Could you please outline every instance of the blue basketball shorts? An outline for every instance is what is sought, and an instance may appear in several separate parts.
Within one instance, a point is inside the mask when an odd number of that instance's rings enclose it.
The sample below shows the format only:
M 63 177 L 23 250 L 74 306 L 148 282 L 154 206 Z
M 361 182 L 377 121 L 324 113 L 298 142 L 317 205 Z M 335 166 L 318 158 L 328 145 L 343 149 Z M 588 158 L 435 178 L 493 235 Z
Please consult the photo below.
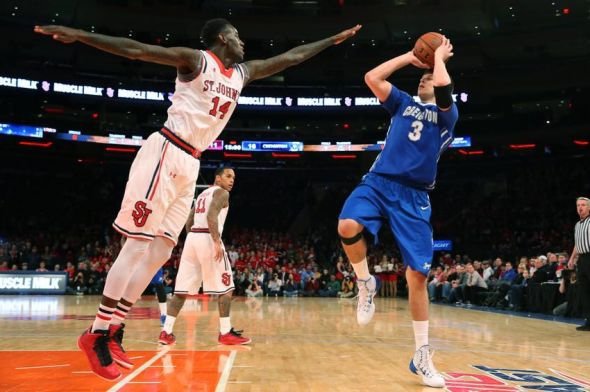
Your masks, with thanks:
M 150 283 L 151 284 L 159 284 L 163 283 L 163 268 L 160 268 L 156 273 L 152 279 Z
M 339 219 L 351 219 L 361 224 L 378 240 L 378 233 L 383 223 L 388 222 L 399 246 L 404 264 L 425 275 L 430 271 L 433 254 L 433 240 L 432 227 L 430 223 L 431 209 L 428 192 L 406 186 L 386 177 L 372 173 L 368 173 L 347 199 L 340 214 Z

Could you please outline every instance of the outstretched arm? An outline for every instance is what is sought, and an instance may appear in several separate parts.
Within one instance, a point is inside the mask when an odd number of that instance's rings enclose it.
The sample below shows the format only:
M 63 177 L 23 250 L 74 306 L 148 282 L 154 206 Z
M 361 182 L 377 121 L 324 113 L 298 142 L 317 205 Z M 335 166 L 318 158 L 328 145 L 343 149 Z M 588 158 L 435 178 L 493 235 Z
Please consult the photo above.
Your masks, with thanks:
M 410 51 L 385 62 L 365 74 L 365 82 L 377 98 L 382 102 L 386 101 L 392 89 L 392 84 L 386 80 L 395 72 L 404 67 L 411 64 L 419 68 L 427 69 L 429 66 L 423 63 Z
M 182 47 L 173 47 L 169 48 L 141 43 L 131 39 L 120 37 L 115 37 L 88 32 L 80 29 L 76 29 L 63 26 L 51 25 L 44 26 L 35 26 L 34 31 L 41 34 L 47 35 L 51 35 L 54 39 L 63 43 L 72 43 L 77 41 L 96 48 L 113 54 L 131 59 L 172 66 L 176 67 L 181 74 L 190 74 L 196 71 L 201 61 L 201 54 L 198 50 Z
M 245 62 L 249 75 L 248 82 L 270 76 L 280 72 L 287 68 L 298 64 L 316 55 L 331 46 L 337 45 L 355 35 L 358 30 L 363 26 L 357 25 L 333 36 L 325 39 L 296 47 L 284 53 L 265 60 L 254 60 Z

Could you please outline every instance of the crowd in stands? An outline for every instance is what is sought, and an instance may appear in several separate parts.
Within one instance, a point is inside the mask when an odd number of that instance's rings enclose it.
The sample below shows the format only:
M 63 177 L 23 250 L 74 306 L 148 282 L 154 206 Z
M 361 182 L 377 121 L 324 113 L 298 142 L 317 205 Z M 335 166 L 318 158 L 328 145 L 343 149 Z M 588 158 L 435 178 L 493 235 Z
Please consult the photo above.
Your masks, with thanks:
M 351 265 L 338 249 L 326 260 L 318 259 L 311 236 L 296 238 L 290 235 L 273 231 L 234 229 L 229 231 L 226 248 L 234 269 L 235 295 L 254 297 L 329 297 L 352 298 L 356 296 L 356 278 Z M 545 255 L 510 260 L 496 259 L 473 260 L 467 255 L 440 254 L 428 279 L 428 290 L 430 301 L 465 306 L 478 305 L 518 311 L 529 310 L 539 294 L 538 287 L 543 284 L 552 284 L 559 293 L 556 303 L 555 315 L 580 316 L 580 305 L 576 299 L 576 273 L 567 269 L 568 254 L 550 252 Z M 119 236 L 114 234 L 104 240 L 73 247 L 68 242 L 47 244 L 38 238 L 38 242 L 27 240 L 1 243 L 0 248 L 0 271 L 65 271 L 68 275 L 68 293 L 100 294 L 107 274 L 121 246 Z M 384 246 L 371 246 L 368 259 L 371 270 L 382 281 L 379 297 L 394 297 L 406 294 L 405 267 L 396 252 L 387 253 Z M 182 238 L 164 267 L 167 292 L 172 293 L 183 244 Z
M 552 285 L 559 293 L 557 313 L 575 316 L 577 312 L 575 273 L 563 268 L 573 245 L 573 226 L 577 218 L 574 201 L 579 192 L 589 192 L 588 188 L 567 189 L 568 184 L 585 184 L 579 161 L 556 161 L 521 164 L 516 172 L 511 165 L 483 164 L 467 168 L 458 164 L 443 166 L 439 180 L 443 185 L 431 194 L 434 214 L 432 221 L 435 237 L 451 238 L 461 255 L 437 254 L 428 288 L 431 301 L 466 306 L 471 304 L 518 310 L 536 310 L 537 285 Z M 312 176 L 308 173 L 290 174 L 289 178 L 279 172 L 238 171 L 224 236 L 226 248 L 234 265 L 235 294 L 247 296 L 308 296 L 353 298 L 356 294 L 355 276 L 350 263 L 344 258 L 336 231 L 337 213 L 359 177 L 350 173 L 339 177 Z M 107 273 L 120 248 L 120 238 L 109 226 L 118 208 L 127 175 L 127 167 L 77 166 L 56 162 L 51 166 L 23 162 L 21 167 L 4 168 L 0 180 L 4 195 L 0 200 L 3 216 L 0 222 L 0 270 L 67 271 L 69 279 L 68 293 L 100 294 Z M 380 297 L 406 296 L 405 268 L 388 228 L 384 226 L 379 236 L 380 245 L 374 245 L 372 238 L 366 237 L 369 247 L 368 259 L 371 269 L 381 280 Z M 165 268 L 167 292 L 172 292 L 184 239 L 182 236 Z M 261 191 L 264 181 L 273 186 Z
M 517 261 L 504 261 L 500 258 L 480 261 L 458 256 L 453 259 L 449 253 L 440 258 L 438 266 L 432 270 L 428 279 L 428 291 L 431 302 L 441 302 L 464 306 L 477 305 L 519 311 L 539 311 L 542 292 L 540 290 L 541 285 L 549 285 L 554 287 L 549 294 L 558 298 L 551 298 L 552 313 L 557 316 L 579 317 L 581 313 L 581 304 L 576 293 L 576 272 L 566 268 L 569 258 L 566 252 L 556 253 L 550 252 L 545 255 L 530 257 L 522 257 Z

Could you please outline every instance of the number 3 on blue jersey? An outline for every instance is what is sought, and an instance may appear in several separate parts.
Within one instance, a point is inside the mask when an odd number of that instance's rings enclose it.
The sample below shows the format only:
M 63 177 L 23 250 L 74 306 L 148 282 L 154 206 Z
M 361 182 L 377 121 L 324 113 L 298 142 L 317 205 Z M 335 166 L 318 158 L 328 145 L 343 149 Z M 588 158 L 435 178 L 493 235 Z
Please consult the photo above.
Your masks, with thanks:
M 412 141 L 418 141 L 421 137 L 421 132 L 423 128 L 423 124 L 421 121 L 417 120 L 411 123 L 411 125 L 413 129 L 413 131 L 408 133 L 408 138 Z

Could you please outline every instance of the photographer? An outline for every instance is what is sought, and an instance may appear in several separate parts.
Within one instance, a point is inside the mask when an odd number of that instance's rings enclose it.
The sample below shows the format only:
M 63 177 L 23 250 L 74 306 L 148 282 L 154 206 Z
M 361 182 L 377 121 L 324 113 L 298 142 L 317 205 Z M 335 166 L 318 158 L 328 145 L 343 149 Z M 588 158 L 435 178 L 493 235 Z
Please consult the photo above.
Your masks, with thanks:
M 341 290 L 342 291 L 338 292 L 338 297 L 343 298 L 350 298 L 354 296 L 355 295 L 354 290 L 354 283 L 351 278 L 350 276 L 346 276 L 342 282 L 341 286 Z
M 286 297 L 297 297 L 298 295 L 298 287 L 297 283 L 295 283 L 293 273 L 289 274 L 287 279 L 284 285 L 283 291 L 283 295 Z
M 263 292 L 259 285 L 259 283 L 255 278 L 249 286 L 245 291 L 247 297 L 262 297 Z
M 268 295 L 277 297 L 280 295 L 283 282 L 278 278 L 278 273 L 274 273 L 271 280 L 269 281 L 268 286 Z

